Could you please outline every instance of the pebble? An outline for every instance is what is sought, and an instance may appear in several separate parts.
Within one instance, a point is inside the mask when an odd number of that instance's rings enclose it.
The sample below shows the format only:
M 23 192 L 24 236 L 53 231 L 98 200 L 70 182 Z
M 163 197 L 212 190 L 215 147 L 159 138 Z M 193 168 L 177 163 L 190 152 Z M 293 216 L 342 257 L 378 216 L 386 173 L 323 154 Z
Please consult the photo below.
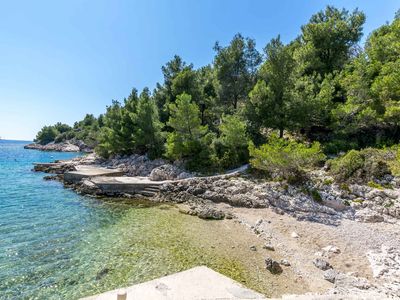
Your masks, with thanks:
M 324 260 L 319 258 L 316 258 L 313 262 L 314 265 L 318 268 L 325 271 L 325 270 L 332 269 L 332 266 L 329 264 L 330 263 Z
M 292 232 L 291 235 L 292 238 L 299 238 L 299 236 L 296 232 Z
M 282 259 L 280 262 L 280 264 L 286 266 L 290 266 L 291 265 L 289 261 L 285 259 Z
M 276 251 L 275 250 L 274 246 L 273 246 L 269 244 L 265 244 L 263 247 L 264 249 L 272 251 Z

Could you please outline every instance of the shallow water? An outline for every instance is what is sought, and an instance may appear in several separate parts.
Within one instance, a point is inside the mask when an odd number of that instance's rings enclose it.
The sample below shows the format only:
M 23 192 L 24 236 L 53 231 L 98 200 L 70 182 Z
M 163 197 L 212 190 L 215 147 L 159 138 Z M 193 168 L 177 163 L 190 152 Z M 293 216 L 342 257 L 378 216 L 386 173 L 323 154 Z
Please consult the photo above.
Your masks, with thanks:
M 152 205 L 147 202 L 131 202 L 107 199 L 101 200 L 80 196 L 56 182 L 42 180 L 43 174 L 31 172 L 32 162 L 43 162 L 74 157 L 79 154 L 44 152 L 23 149 L 24 142 L 4 141 L 0 142 L 0 299 L 73 299 L 140 282 L 187 269 L 199 265 L 206 265 L 263 292 L 257 279 L 237 258 L 230 255 L 223 248 L 231 247 L 223 244 L 219 250 L 219 240 L 223 240 L 224 231 L 219 222 L 209 222 L 179 213 L 175 208 L 165 205 Z M 211 241 L 217 245 L 207 245 Z

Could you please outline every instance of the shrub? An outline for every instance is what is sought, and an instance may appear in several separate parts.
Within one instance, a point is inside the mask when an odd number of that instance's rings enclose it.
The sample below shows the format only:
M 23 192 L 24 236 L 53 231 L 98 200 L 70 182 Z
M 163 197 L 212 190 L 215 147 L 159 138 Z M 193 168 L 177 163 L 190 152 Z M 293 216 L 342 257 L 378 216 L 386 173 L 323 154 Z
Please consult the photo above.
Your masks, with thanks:
M 381 190 L 383 189 L 383 186 L 373 181 L 369 181 L 368 184 L 369 187 L 374 188 Z
M 390 168 L 388 162 L 389 157 L 387 155 L 386 150 L 382 150 L 370 148 L 367 148 L 360 151 L 356 150 L 352 150 L 343 156 L 337 158 L 330 161 L 329 165 L 332 175 L 339 181 L 353 181 L 362 183 L 366 183 L 375 179 L 379 179 L 387 174 L 391 174 Z
M 320 203 L 324 202 L 323 201 L 321 196 L 317 189 L 311 189 L 309 192 L 309 193 L 314 201 Z
M 59 133 L 55 128 L 54 126 L 44 126 L 38 133 L 35 139 L 35 142 L 40 143 L 38 144 L 44 145 L 54 141 L 56 137 Z
M 267 143 L 257 148 L 251 142 L 249 146 L 250 162 L 253 168 L 267 172 L 272 177 L 281 177 L 292 182 L 301 180 L 304 178 L 305 172 L 323 161 L 325 157 L 321 150 L 320 144 L 316 142 L 310 145 L 282 139 L 280 139 L 276 136 L 270 136 L 268 143 Z

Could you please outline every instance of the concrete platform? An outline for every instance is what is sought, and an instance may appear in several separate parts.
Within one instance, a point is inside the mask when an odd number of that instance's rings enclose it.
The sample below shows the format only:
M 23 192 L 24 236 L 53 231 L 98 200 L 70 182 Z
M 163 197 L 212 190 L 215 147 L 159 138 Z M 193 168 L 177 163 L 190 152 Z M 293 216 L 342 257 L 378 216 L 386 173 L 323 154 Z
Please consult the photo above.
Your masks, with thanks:
M 125 173 L 122 170 L 118 169 L 110 169 L 96 166 L 84 165 L 79 165 L 75 167 L 77 171 L 71 171 L 64 173 L 64 180 L 69 183 L 76 183 L 85 178 L 101 176 L 121 176 Z
M 211 300 L 257 299 L 266 299 L 263 295 L 244 287 L 235 281 L 204 266 L 200 266 L 178 273 L 150 281 L 125 288 L 127 296 L 125 299 L 130 300 Z M 84 298 L 81 300 L 117 300 L 117 295 L 120 289 Z
M 160 186 L 169 181 L 152 181 L 147 177 L 116 177 L 113 176 L 109 177 L 94 177 L 90 180 L 106 194 L 118 194 L 122 193 L 135 194 L 140 194 L 146 196 L 152 196 L 159 191 Z

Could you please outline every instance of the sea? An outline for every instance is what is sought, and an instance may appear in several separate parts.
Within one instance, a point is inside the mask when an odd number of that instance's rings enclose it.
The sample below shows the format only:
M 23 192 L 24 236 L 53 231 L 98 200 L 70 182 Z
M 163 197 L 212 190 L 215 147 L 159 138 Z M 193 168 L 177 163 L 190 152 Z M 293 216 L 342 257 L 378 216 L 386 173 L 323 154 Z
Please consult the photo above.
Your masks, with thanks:
M 250 282 L 250 275 L 239 261 L 229 256 L 224 249 L 218 249 L 218 237 L 225 234 L 219 229 L 218 221 L 206 221 L 179 213 L 178 209 L 170 205 L 153 203 L 143 200 L 95 198 L 80 195 L 64 187 L 59 181 L 47 181 L 42 178 L 45 174 L 32 171 L 33 163 L 72 158 L 83 154 L 77 153 L 43 152 L 35 150 L 27 150 L 22 147 L 29 141 L 0 140 L 0 299 L 75 299 L 142 282 L 200 265 L 208 266 L 243 283 Z M 210 241 L 217 244 L 209 246 Z

